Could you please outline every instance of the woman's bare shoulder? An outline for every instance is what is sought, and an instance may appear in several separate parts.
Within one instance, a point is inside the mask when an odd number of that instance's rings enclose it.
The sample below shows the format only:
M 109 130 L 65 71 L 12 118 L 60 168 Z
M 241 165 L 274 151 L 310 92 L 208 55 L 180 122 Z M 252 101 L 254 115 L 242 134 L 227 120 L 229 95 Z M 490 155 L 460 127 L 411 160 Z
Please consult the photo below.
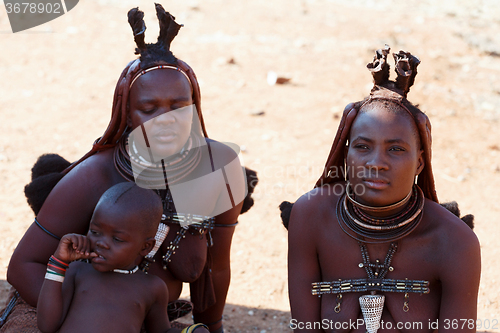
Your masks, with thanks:
M 477 289 L 479 285 L 481 266 L 481 254 L 479 240 L 475 234 L 466 223 L 445 208 L 434 202 L 427 200 L 424 215 L 429 225 L 431 240 L 435 247 L 433 252 L 434 260 L 436 264 L 438 274 L 438 278 L 441 282 L 444 294 L 448 296 L 442 302 L 459 302 L 470 303 L 477 293 Z
M 56 234 L 61 235 L 71 232 L 81 231 L 87 227 L 94 208 L 101 195 L 110 187 L 116 183 L 120 182 L 120 178 L 114 170 L 114 166 L 111 151 L 103 151 L 88 158 L 79 164 L 61 179 L 55 187 L 54 187 L 45 201 L 38 215 L 38 219 L 43 225 Z M 122 177 L 122 181 L 126 181 Z
M 293 207 L 294 210 L 298 210 L 310 212 L 320 209 L 325 206 L 330 207 L 336 204 L 344 192 L 345 185 L 342 181 L 342 183 L 338 183 L 330 184 L 315 188 L 302 195 L 296 202 Z
M 431 200 L 426 199 L 424 210 L 424 218 L 428 219 L 431 224 L 436 228 L 442 230 L 440 231 L 447 230 L 452 235 L 456 236 L 465 235 L 474 236 L 475 238 L 475 234 L 473 231 L 466 223 L 453 213 L 441 205 Z
M 304 194 L 293 204 L 292 210 L 290 216 L 290 226 L 294 225 L 296 227 L 302 225 L 308 228 L 314 227 L 313 224 L 316 223 L 321 224 L 326 223 L 330 223 L 332 219 L 335 219 L 335 208 L 344 191 L 345 183 L 340 182 L 315 188 Z
M 240 152 L 240 148 L 238 145 L 231 143 L 221 142 L 206 138 L 207 142 L 210 148 L 215 169 L 219 169 L 225 166 L 233 161 L 237 157 Z
M 67 175 L 79 175 L 83 173 L 88 174 L 93 174 L 94 176 L 98 176 L 102 175 L 106 176 L 110 174 L 114 168 L 113 149 L 110 149 L 97 153 L 89 157 L 80 163 L 73 169 Z
M 69 186 L 78 189 L 101 192 L 102 190 L 110 187 L 110 186 L 119 182 L 126 181 L 124 178 L 120 177 L 114 166 L 113 151 L 114 150 L 111 149 L 97 153 L 91 156 L 74 167 L 68 174 L 64 176 L 60 182 L 62 186 Z
M 453 254 L 464 253 L 470 251 L 476 251 L 479 247 L 479 242 L 477 236 L 467 224 L 451 212 L 439 204 L 430 200 L 426 199 L 424 211 L 424 218 L 427 227 L 427 231 L 439 246 L 441 248 L 441 252 L 445 257 L 450 258 L 454 256 Z

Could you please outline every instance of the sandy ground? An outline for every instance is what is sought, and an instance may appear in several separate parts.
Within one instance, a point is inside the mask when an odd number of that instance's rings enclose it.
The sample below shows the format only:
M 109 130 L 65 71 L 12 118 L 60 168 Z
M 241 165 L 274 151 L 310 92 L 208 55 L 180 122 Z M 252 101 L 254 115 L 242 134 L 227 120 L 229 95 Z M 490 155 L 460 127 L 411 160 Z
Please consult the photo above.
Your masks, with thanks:
M 457 200 L 463 212 L 476 214 L 476 231 L 482 247 L 482 274 L 477 317 L 497 324 L 495 329 L 490 327 L 479 331 L 500 332 L 499 290 L 500 254 L 499 248 L 500 150 L 500 9 L 498 1 L 420 1 L 416 4 L 394 0 L 370 1 L 311 0 L 195 1 L 163 2 L 184 26 L 173 45 L 174 53 L 194 67 L 201 83 L 204 113 L 209 135 L 217 140 L 234 142 L 244 147 L 244 163 L 259 172 L 260 182 L 256 191 L 254 208 L 240 218 L 232 248 L 232 280 L 225 313 L 225 326 L 228 332 L 288 331 L 289 312 L 286 271 L 287 234 L 281 224 L 277 207 L 282 200 L 294 200 L 311 187 L 322 171 L 344 104 L 364 98 L 371 86 L 371 77 L 365 67 L 376 49 L 387 43 L 395 50 L 404 49 L 418 55 L 422 61 L 416 83 L 409 97 L 428 113 L 433 125 L 435 178 L 440 201 Z M 53 151 L 73 161 L 84 154 L 107 125 L 115 82 L 127 62 L 135 57 L 131 31 L 126 20 L 127 9 L 137 6 L 146 11 L 147 40 L 155 41 L 158 30 L 152 1 L 87 0 L 65 15 L 53 21 L 25 32 L 12 34 L 4 8 L 0 5 L 0 116 L 0 274 L 3 300 L 6 288 L 5 275 L 11 253 L 34 217 L 25 200 L 22 187 L 30 180 L 30 168 L 40 154 Z M 269 86 L 265 78 L 270 70 L 291 78 L 290 84 Z

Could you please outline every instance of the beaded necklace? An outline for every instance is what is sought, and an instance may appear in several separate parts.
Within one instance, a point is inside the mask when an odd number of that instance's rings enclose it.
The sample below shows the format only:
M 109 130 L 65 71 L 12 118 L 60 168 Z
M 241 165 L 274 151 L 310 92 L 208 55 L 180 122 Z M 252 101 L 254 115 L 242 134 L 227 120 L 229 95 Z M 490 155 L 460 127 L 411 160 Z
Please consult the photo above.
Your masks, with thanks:
M 171 157 L 163 159 L 157 162 L 151 162 L 153 159 L 148 160 L 139 154 L 134 142 L 132 142 L 132 147 L 129 146 L 128 137 L 124 136 L 119 142 L 114 151 L 114 162 L 116 170 L 126 179 L 137 182 L 142 185 L 147 185 L 148 188 L 165 188 L 166 180 L 168 177 L 168 183 L 172 185 L 180 182 L 192 172 L 200 164 L 202 153 L 201 148 L 202 142 L 202 138 L 192 134 L 189 138 L 184 148 L 177 154 Z
M 365 213 L 366 209 L 362 207 L 360 208 L 359 204 L 354 204 L 347 191 L 346 195 L 349 200 L 352 204 L 352 209 L 355 211 L 356 215 L 361 217 L 363 221 L 369 221 L 368 228 L 375 226 L 381 226 L 390 227 L 395 224 L 403 216 L 410 212 L 415 206 L 417 198 L 417 188 L 413 187 L 408 196 L 407 195 L 408 200 L 403 201 L 408 204 L 403 211 L 395 214 L 391 216 L 380 219 L 374 218 L 369 215 Z
M 137 267 L 136 265 L 133 269 L 127 270 L 118 269 L 114 269 L 113 272 L 123 274 L 132 274 L 136 273 L 139 269 L 138 265 Z
M 398 208 L 403 207 L 410 199 L 413 192 L 413 189 L 409 192 L 407 196 L 400 201 L 390 205 L 386 206 L 377 207 L 364 205 L 356 201 L 352 194 L 351 195 L 352 190 L 349 182 L 347 182 L 346 191 L 346 195 L 348 199 L 356 208 L 360 208 L 367 212 L 385 212 Z
M 382 219 L 374 219 L 370 217 L 366 217 L 366 214 L 358 214 L 354 207 L 347 198 L 347 194 L 345 192 L 338 201 L 336 211 L 338 223 L 343 231 L 348 235 L 358 241 L 366 243 L 383 243 L 392 242 L 400 239 L 412 232 L 418 225 L 422 218 L 422 211 L 424 206 L 425 200 L 423 193 L 417 185 L 414 186 L 412 198 L 409 200 L 407 208 L 397 215 Z

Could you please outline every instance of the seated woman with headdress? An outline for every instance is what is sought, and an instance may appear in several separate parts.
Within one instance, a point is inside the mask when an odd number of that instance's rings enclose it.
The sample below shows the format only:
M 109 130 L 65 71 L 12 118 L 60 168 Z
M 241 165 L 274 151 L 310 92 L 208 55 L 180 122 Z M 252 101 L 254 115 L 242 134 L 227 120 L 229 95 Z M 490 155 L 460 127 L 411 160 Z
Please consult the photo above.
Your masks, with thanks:
M 96 141 L 91 151 L 59 174 L 44 174 L 44 164 L 53 164 L 51 157 L 39 161 L 33 171 L 33 177 L 42 175 L 26 187 L 26 195 L 36 214 L 35 223 L 29 228 L 13 254 L 8 269 L 8 279 L 20 296 L 17 301 L 18 314 L 15 307 L 2 331 L 18 332 L 15 321 L 17 316 L 22 326 L 30 316 L 36 328 L 35 308 L 45 273 L 47 261 L 56 248 L 60 237 L 69 233 L 86 234 L 95 205 L 103 193 L 117 183 L 134 181 L 140 186 L 154 190 L 163 201 L 163 216 L 156 238 L 156 247 L 142 264 L 143 269 L 162 278 L 168 286 L 170 303 L 176 301 L 181 293 L 183 281 L 190 283 L 194 322 L 206 323 L 212 332 L 222 332 L 222 316 L 230 280 L 230 245 L 239 214 L 248 209 L 249 203 L 242 211 L 243 201 L 247 192 L 244 173 L 235 149 L 208 138 L 201 111 L 199 85 L 192 69 L 172 54 L 170 44 L 180 28 L 172 16 L 157 4 L 156 9 L 160 25 L 160 34 L 156 44 L 145 44 L 144 14 L 136 8 L 131 10 L 128 15 L 140 58 L 129 63 L 120 76 L 115 90 L 111 121 L 103 136 Z M 183 313 L 186 303 L 174 303 L 171 308 L 170 320 L 176 311 Z M 53 190 L 47 181 L 58 182 Z M 46 199 L 42 194 L 51 192 Z
M 398 77 L 395 82 L 389 81 L 389 66 L 386 59 L 390 50 L 387 46 L 384 50 L 378 50 L 375 59 L 368 66 L 374 77 L 375 84 L 369 96 L 361 102 L 348 105 L 345 110 L 322 176 L 311 191 L 305 194 L 293 205 L 288 223 L 289 237 L 288 268 L 289 290 L 292 318 L 291 326 L 295 331 L 358 332 L 431 332 L 437 329 L 441 332 L 454 330 L 474 332 L 477 312 L 477 298 L 480 275 L 480 247 L 476 236 L 462 220 L 438 204 L 431 165 L 431 129 L 428 117 L 407 100 L 406 96 L 417 72 L 418 58 L 402 51 L 394 55 Z M 285 218 L 290 206 L 283 202 L 282 214 Z

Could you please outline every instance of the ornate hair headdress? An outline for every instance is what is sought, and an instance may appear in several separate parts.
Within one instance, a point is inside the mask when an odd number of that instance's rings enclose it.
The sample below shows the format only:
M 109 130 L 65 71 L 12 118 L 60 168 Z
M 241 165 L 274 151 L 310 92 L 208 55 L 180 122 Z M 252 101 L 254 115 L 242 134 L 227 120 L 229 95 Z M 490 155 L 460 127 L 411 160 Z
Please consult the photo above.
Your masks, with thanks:
M 406 98 L 411 86 L 413 85 L 417 71 L 417 67 L 421 61 L 415 56 L 408 52 L 402 51 L 393 54 L 396 65 L 395 70 L 397 77 L 395 81 L 389 81 L 389 72 L 390 66 L 387 61 L 387 56 L 390 52 L 390 47 L 386 44 L 384 48 L 377 50 L 372 62 L 366 65 L 373 77 L 374 81 L 374 85 L 368 98 L 362 104 L 360 108 L 374 100 L 386 100 L 397 104 L 410 114 L 412 114 L 403 101 Z
M 382 100 L 389 101 L 398 105 L 412 116 L 417 126 L 424 154 L 425 167 L 418 177 L 418 184 L 423 191 L 426 197 L 434 201 L 438 202 L 434 184 L 431 162 L 431 126 L 428 117 L 409 102 L 406 97 L 414 82 L 420 60 L 409 52 L 401 51 L 393 55 L 396 63 L 395 68 L 397 76 L 395 81 L 389 80 L 389 71 L 390 67 L 387 61 L 387 56 L 390 52 L 390 47 L 386 44 L 384 48 L 377 50 L 373 61 L 366 66 L 372 74 L 374 81 L 374 86 L 371 91 L 369 97 L 362 101 L 348 104 L 345 109 L 333 144 L 322 175 L 316 183 L 315 187 L 344 180 L 342 173 L 330 171 L 341 170 L 344 166 L 345 149 L 352 124 L 362 107 L 373 100 Z
M 68 172 L 82 161 L 99 151 L 114 148 L 118 143 L 120 139 L 126 132 L 128 128 L 127 121 L 128 112 L 127 105 L 131 83 L 139 76 L 147 72 L 148 68 L 157 67 L 154 69 L 159 69 L 166 68 L 179 71 L 186 76 L 192 87 L 192 97 L 198 115 L 200 130 L 206 138 L 208 135 L 205 128 L 202 114 L 200 89 L 195 73 L 189 65 L 174 56 L 170 50 L 170 46 L 182 25 L 176 23 L 174 16 L 164 10 L 160 4 L 155 4 L 156 11 L 160 27 L 160 32 L 156 43 L 148 44 L 145 43 L 145 34 L 146 26 L 144 20 L 144 13 L 137 8 L 131 9 L 128 14 L 128 21 L 132 28 L 136 45 L 135 53 L 140 54 L 140 58 L 132 61 L 128 64 L 122 72 L 116 86 L 113 101 L 111 120 L 105 132 L 94 144 L 91 150 L 80 159 L 63 171 L 64 175 Z
M 192 85 L 190 78 L 182 69 L 178 67 L 178 61 L 171 51 L 170 46 L 173 40 L 178 33 L 179 29 L 183 26 L 175 22 L 175 17 L 165 11 L 163 7 L 159 4 L 155 4 L 155 6 L 160 27 L 160 32 L 158 38 L 157 43 L 153 44 L 145 44 L 145 32 L 146 28 L 144 20 L 144 13 L 137 8 L 131 9 L 128 13 L 128 20 L 134 34 L 134 39 L 137 46 L 134 54 L 140 54 L 141 67 L 143 70 L 134 75 L 129 87 L 131 88 L 134 82 L 141 76 L 150 71 L 160 69 L 169 69 L 176 70 L 185 76 L 191 87 Z M 168 64 L 158 64 L 164 62 Z
M 390 47 L 386 44 L 384 48 L 377 50 L 373 60 L 371 63 L 367 64 L 367 67 L 372 74 L 374 81 L 374 89 L 378 86 L 388 89 L 400 95 L 405 98 L 414 82 L 417 72 L 417 68 L 420 63 L 419 58 L 407 52 L 401 50 L 399 53 L 392 53 L 395 61 L 395 70 L 397 77 L 394 82 L 389 80 L 389 71 L 390 67 L 387 61 L 387 56 L 390 51 Z M 374 92 L 372 88 L 372 93 Z
M 144 20 L 144 13 L 137 8 L 131 9 L 128 13 L 128 21 L 133 31 L 134 37 L 137 47 L 134 53 L 142 55 L 140 59 L 142 63 L 156 62 L 160 59 L 170 64 L 176 64 L 177 60 L 170 50 L 170 45 L 180 29 L 183 26 L 175 22 L 175 17 L 168 12 L 166 12 L 161 4 L 155 4 L 155 7 L 160 28 L 160 32 L 156 43 L 152 44 L 145 44 L 145 34 L 146 26 Z

